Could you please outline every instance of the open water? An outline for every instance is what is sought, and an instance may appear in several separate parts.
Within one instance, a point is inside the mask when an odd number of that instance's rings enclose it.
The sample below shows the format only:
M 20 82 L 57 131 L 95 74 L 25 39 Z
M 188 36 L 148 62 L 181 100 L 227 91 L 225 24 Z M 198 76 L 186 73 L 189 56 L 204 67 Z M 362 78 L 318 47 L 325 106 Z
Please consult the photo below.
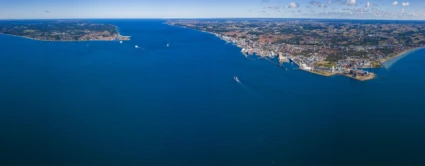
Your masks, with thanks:
M 287 71 L 265 60 L 256 58 L 247 59 L 240 53 L 240 49 L 210 34 L 188 29 L 165 25 L 162 20 L 91 20 L 97 22 L 116 24 L 123 35 L 132 35 L 131 41 L 117 42 L 43 42 L 10 36 L 0 35 L 0 165 L 212 165 L 415 165 L 425 165 L 425 49 L 416 51 L 402 59 L 389 69 L 372 69 L 379 77 L 373 80 L 363 82 L 340 76 L 325 77 L 297 70 L 295 64 L 285 64 Z M 234 76 L 238 77 L 241 82 L 235 82 Z

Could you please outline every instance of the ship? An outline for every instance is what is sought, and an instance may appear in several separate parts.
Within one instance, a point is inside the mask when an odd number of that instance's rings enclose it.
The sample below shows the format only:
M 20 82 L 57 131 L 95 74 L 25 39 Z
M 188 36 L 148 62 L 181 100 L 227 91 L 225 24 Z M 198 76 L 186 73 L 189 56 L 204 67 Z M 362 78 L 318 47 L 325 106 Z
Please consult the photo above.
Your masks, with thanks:
M 135 48 L 139 48 L 139 46 L 137 45 L 135 45 Z
M 169 44 L 167 44 L 167 47 L 169 47 Z
M 121 44 L 124 42 L 120 41 L 120 45 Z
M 239 77 L 234 76 L 234 80 L 239 83 L 241 81 L 237 78 Z

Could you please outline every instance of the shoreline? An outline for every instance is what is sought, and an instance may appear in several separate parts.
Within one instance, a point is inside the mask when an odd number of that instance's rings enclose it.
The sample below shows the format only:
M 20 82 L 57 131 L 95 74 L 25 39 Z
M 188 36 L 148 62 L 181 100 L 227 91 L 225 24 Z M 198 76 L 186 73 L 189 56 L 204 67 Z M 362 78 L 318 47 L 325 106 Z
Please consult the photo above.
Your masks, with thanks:
M 361 78 L 353 77 L 353 76 L 338 72 L 330 74 L 326 74 L 317 72 L 313 70 L 314 71 L 311 71 L 299 68 L 300 70 L 310 73 L 326 77 L 341 76 L 350 77 L 348 78 L 354 79 L 360 81 L 366 81 L 371 80 L 375 78 L 376 78 L 376 74 L 371 72 L 370 71 L 371 76 L 366 78 Z
M 98 39 L 100 40 L 95 39 L 91 40 L 42 40 L 29 37 L 23 36 L 14 35 L 10 34 L 0 34 L 1 35 L 17 37 L 27 39 L 36 41 L 49 42 L 83 42 L 100 41 L 110 42 L 113 41 L 121 41 L 119 40 L 116 40 L 120 38 L 118 38 L 114 40 L 104 40 Z M 129 39 L 125 40 L 121 40 L 122 41 L 130 41 L 130 36 L 123 36 L 119 35 L 119 37 L 128 37 Z
M 318 72 L 313 70 L 307 70 L 300 68 L 300 65 L 296 62 L 292 60 L 291 61 L 297 65 L 300 70 L 314 74 L 327 77 L 338 76 L 344 76 L 360 81 L 366 81 L 371 80 L 375 78 L 376 78 L 376 74 L 371 72 L 368 74 L 371 74 L 371 77 L 364 78 L 360 78 L 354 77 L 350 75 L 346 74 L 342 72 L 343 73 L 339 72 L 335 72 L 331 74 L 327 74 Z
M 344 76 L 360 81 L 365 81 L 374 79 L 376 76 L 376 74 L 374 73 L 369 73 L 373 75 L 372 76 L 371 78 L 363 79 L 358 78 L 347 75 L 343 73 L 325 74 L 312 71 L 306 70 L 299 68 L 300 70 L 314 74 L 316 74 L 322 76 L 329 77 L 339 75 Z M 213 35 L 223 41 L 228 42 L 228 41 L 219 36 L 220 35 L 212 32 L 209 32 L 201 30 L 199 30 L 191 28 L 178 26 L 165 23 L 166 24 L 170 26 L 179 27 L 187 29 L 189 29 L 202 32 L 204 33 L 208 33 Z M 240 47 L 236 44 L 232 43 L 232 45 L 236 46 L 238 48 L 243 49 Z M 294 61 L 293 61 L 298 67 L 300 66 L 299 64 Z M 241 52 L 244 56 L 245 56 L 245 54 Z M 289 59 L 291 59 L 290 57 Z
M 4 35 L 9 36 L 19 37 L 27 39 L 36 41 L 51 42 L 82 42 L 99 41 L 108 41 L 106 42 L 115 41 L 130 41 L 131 36 L 127 36 L 121 35 L 120 31 L 119 30 L 118 26 L 114 25 L 113 25 L 115 28 L 117 32 L 117 37 L 114 39 L 107 40 L 105 39 L 98 39 L 80 40 L 46 40 L 33 38 L 25 36 L 21 36 L 17 35 L 9 34 L 0 33 L 0 35 Z
M 314 71 L 315 70 L 311 71 L 299 68 L 299 69 L 309 73 L 316 74 L 322 76 L 330 77 L 335 76 L 344 76 L 360 81 L 366 81 L 371 80 L 377 77 L 377 76 L 375 73 L 371 72 L 369 72 L 370 76 L 368 77 L 363 78 L 355 77 L 352 76 L 344 73 L 339 72 L 330 74 L 326 74 Z M 406 54 L 409 54 L 418 50 L 423 49 L 425 48 L 425 46 L 421 46 L 423 47 L 419 47 L 407 50 L 400 53 L 392 57 L 381 60 L 379 60 L 381 65 L 382 66 L 377 66 L 373 67 L 373 66 L 362 68 L 359 69 L 372 68 L 383 68 L 382 62 L 383 63 L 393 59 Z M 163 23 L 170 26 L 179 27 L 187 29 L 189 29 L 202 32 L 211 34 L 222 40 L 226 42 L 230 42 L 229 41 L 221 37 L 220 36 L 220 35 L 213 32 L 209 32 L 201 30 L 190 28 L 182 26 L 167 24 L 169 23 Z M 232 44 L 241 49 L 244 49 L 233 43 Z M 243 55 L 247 57 L 247 54 L 243 52 L 242 53 Z M 295 62 L 294 63 L 299 67 L 300 65 Z
M 404 55 L 409 54 L 418 50 L 423 49 L 425 48 L 425 46 L 421 46 L 423 47 L 418 47 L 407 50 L 397 54 L 395 56 L 383 59 L 384 60 L 380 60 L 380 62 L 381 64 L 396 58 Z

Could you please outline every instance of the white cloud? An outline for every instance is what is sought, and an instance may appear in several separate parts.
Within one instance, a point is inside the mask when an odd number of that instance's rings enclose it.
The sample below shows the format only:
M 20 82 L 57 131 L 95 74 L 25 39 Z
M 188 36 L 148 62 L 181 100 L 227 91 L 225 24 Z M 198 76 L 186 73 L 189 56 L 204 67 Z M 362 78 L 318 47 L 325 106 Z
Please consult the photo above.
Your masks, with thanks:
M 398 3 L 399 2 L 395 1 L 391 4 L 394 5 L 398 5 Z
M 356 0 L 347 0 L 347 4 L 350 5 L 356 5 Z
M 326 8 L 327 6 L 318 1 L 314 1 L 314 0 L 309 3 L 312 4 L 314 6 Z
M 299 7 L 299 4 L 295 2 L 291 2 L 288 7 L 291 8 L 295 8 Z
M 411 4 L 408 2 L 402 2 L 402 6 L 409 6 Z

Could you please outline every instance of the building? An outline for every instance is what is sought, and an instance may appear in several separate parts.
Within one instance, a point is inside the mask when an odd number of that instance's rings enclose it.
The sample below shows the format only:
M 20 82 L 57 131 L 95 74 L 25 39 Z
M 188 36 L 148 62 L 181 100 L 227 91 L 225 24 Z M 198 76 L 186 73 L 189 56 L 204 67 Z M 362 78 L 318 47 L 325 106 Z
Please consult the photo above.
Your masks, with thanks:
M 312 70 L 312 68 L 303 63 L 301 64 L 301 68 L 305 70 L 310 70 L 308 71 Z

